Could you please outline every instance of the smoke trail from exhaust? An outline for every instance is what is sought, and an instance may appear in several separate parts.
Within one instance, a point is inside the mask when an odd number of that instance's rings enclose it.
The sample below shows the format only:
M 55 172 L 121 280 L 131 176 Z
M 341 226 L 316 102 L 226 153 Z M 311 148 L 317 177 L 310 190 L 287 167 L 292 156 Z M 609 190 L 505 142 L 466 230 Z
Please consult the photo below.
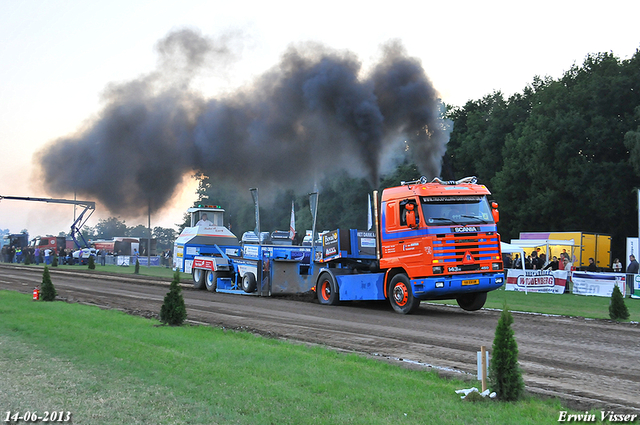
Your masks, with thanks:
M 159 62 L 157 71 L 132 81 L 107 87 L 101 114 L 79 134 L 55 140 L 35 155 L 47 191 L 58 196 L 75 192 L 81 197 L 99 200 L 113 213 L 133 216 L 145 213 L 149 206 L 155 212 L 169 201 L 186 173 L 201 172 L 215 180 L 231 180 L 252 186 L 274 184 L 286 187 L 295 187 L 341 169 L 367 177 L 373 186 L 377 186 L 382 153 L 391 145 L 405 140 L 412 146 L 413 159 L 424 175 L 437 176 L 448 138 L 438 115 L 440 102 L 419 61 L 408 56 L 399 41 L 383 45 L 383 55 L 368 76 L 362 76 L 362 64 L 353 53 L 336 51 L 314 43 L 290 47 L 277 65 L 259 77 L 249 86 L 219 98 L 205 99 L 189 87 L 193 79 L 202 69 L 225 71 L 237 55 L 237 37 L 208 38 L 193 30 L 181 30 L 170 33 L 158 43 Z

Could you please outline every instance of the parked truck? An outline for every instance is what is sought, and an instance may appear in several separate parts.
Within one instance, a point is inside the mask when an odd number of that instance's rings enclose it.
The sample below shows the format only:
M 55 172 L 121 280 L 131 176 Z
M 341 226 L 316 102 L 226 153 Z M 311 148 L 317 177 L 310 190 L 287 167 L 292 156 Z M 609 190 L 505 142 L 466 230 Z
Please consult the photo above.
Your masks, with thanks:
M 471 177 L 456 181 L 428 180 L 423 178 L 383 190 L 380 200 L 374 191 L 373 230 L 339 229 L 323 233 L 321 244 L 317 245 L 313 237 L 310 246 L 248 244 L 240 244 L 234 234 L 222 225 L 224 210 L 218 207 L 190 208 L 191 226 L 184 229 L 174 245 L 174 268 L 192 274 L 195 288 L 219 292 L 253 294 L 263 296 L 313 292 L 321 304 L 335 305 L 342 301 L 365 300 L 388 300 L 395 311 L 404 314 L 415 312 L 423 300 L 455 299 L 461 308 L 472 311 L 483 308 L 488 292 L 500 288 L 505 281 L 500 246 L 500 238 L 496 228 L 499 216 L 496 203 L 488 201 L 489 190 Z M 197 225 L 203 214 L 208 214 L 211 224 Z
M 54 236 L 48 235 L 46 236 L 38 236 L 30 241 L 30 246 L 34 248 L 38 248 L 41 250 L 50 249 L 57 254 L 63 249 L 67 249 L 67 242 L 66 237 L 62 236 Z

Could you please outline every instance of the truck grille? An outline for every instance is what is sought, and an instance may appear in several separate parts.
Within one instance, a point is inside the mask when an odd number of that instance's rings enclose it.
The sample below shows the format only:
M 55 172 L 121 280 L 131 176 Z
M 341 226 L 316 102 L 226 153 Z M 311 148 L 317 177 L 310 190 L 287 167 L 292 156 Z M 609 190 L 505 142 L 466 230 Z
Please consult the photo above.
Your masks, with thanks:
M 482 262 L 489 262 L 496 259 L 499 254 L 499 237 L 497 233 L 487 234 L 471 233 L 455 234 L 438 234 L 433 243 L 433 258 L 444 265 L 444 273 L 466 272 L 484 269 L 490 270 L 491 265 L 487 264 L 484 268 Z M 468 254 L 470 254 L 471 258 L 465 258 Z

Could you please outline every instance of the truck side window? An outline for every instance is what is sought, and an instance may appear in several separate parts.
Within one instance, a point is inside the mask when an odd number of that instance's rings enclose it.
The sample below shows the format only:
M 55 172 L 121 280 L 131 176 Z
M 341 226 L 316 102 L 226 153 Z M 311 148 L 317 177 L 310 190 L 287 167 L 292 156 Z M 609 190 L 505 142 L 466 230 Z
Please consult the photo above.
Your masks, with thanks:
M 411 218 L 412 215 L 415 219 L 415 225 L 411 227 L 417 227 L 419 224 L 419 214 L 417 204 L 414 200 L 407 199 L 400 202 L 400 222 L 401 226 L 409 226 L 413 221 Z M 409 220 L 406 219 L 409 217 Z

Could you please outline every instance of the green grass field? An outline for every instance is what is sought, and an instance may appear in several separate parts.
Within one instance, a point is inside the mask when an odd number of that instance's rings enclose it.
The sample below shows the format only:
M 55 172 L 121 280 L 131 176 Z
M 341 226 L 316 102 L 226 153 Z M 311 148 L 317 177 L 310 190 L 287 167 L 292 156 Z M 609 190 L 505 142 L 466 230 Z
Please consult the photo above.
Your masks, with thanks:
M 76 424 L 368 424 L 537 424 L 555 423 L 562 406 L 556 401 L 543 401 L 533 398 L 516 403 L 487 402 L 473 403 L 461 400 L 454 390 L 471 387 L 472 383 L 442 379 L 432 372 L 409 370 L 352 354 L 341 354 L 319 347 L 311 347 L 205 326 L 165 327 L 155 321 L 89 306 L 59 302 L 32 302 L 29 296 L 10 291 L 0 291 L 0 412 L 55 411 L 71 412 Z

